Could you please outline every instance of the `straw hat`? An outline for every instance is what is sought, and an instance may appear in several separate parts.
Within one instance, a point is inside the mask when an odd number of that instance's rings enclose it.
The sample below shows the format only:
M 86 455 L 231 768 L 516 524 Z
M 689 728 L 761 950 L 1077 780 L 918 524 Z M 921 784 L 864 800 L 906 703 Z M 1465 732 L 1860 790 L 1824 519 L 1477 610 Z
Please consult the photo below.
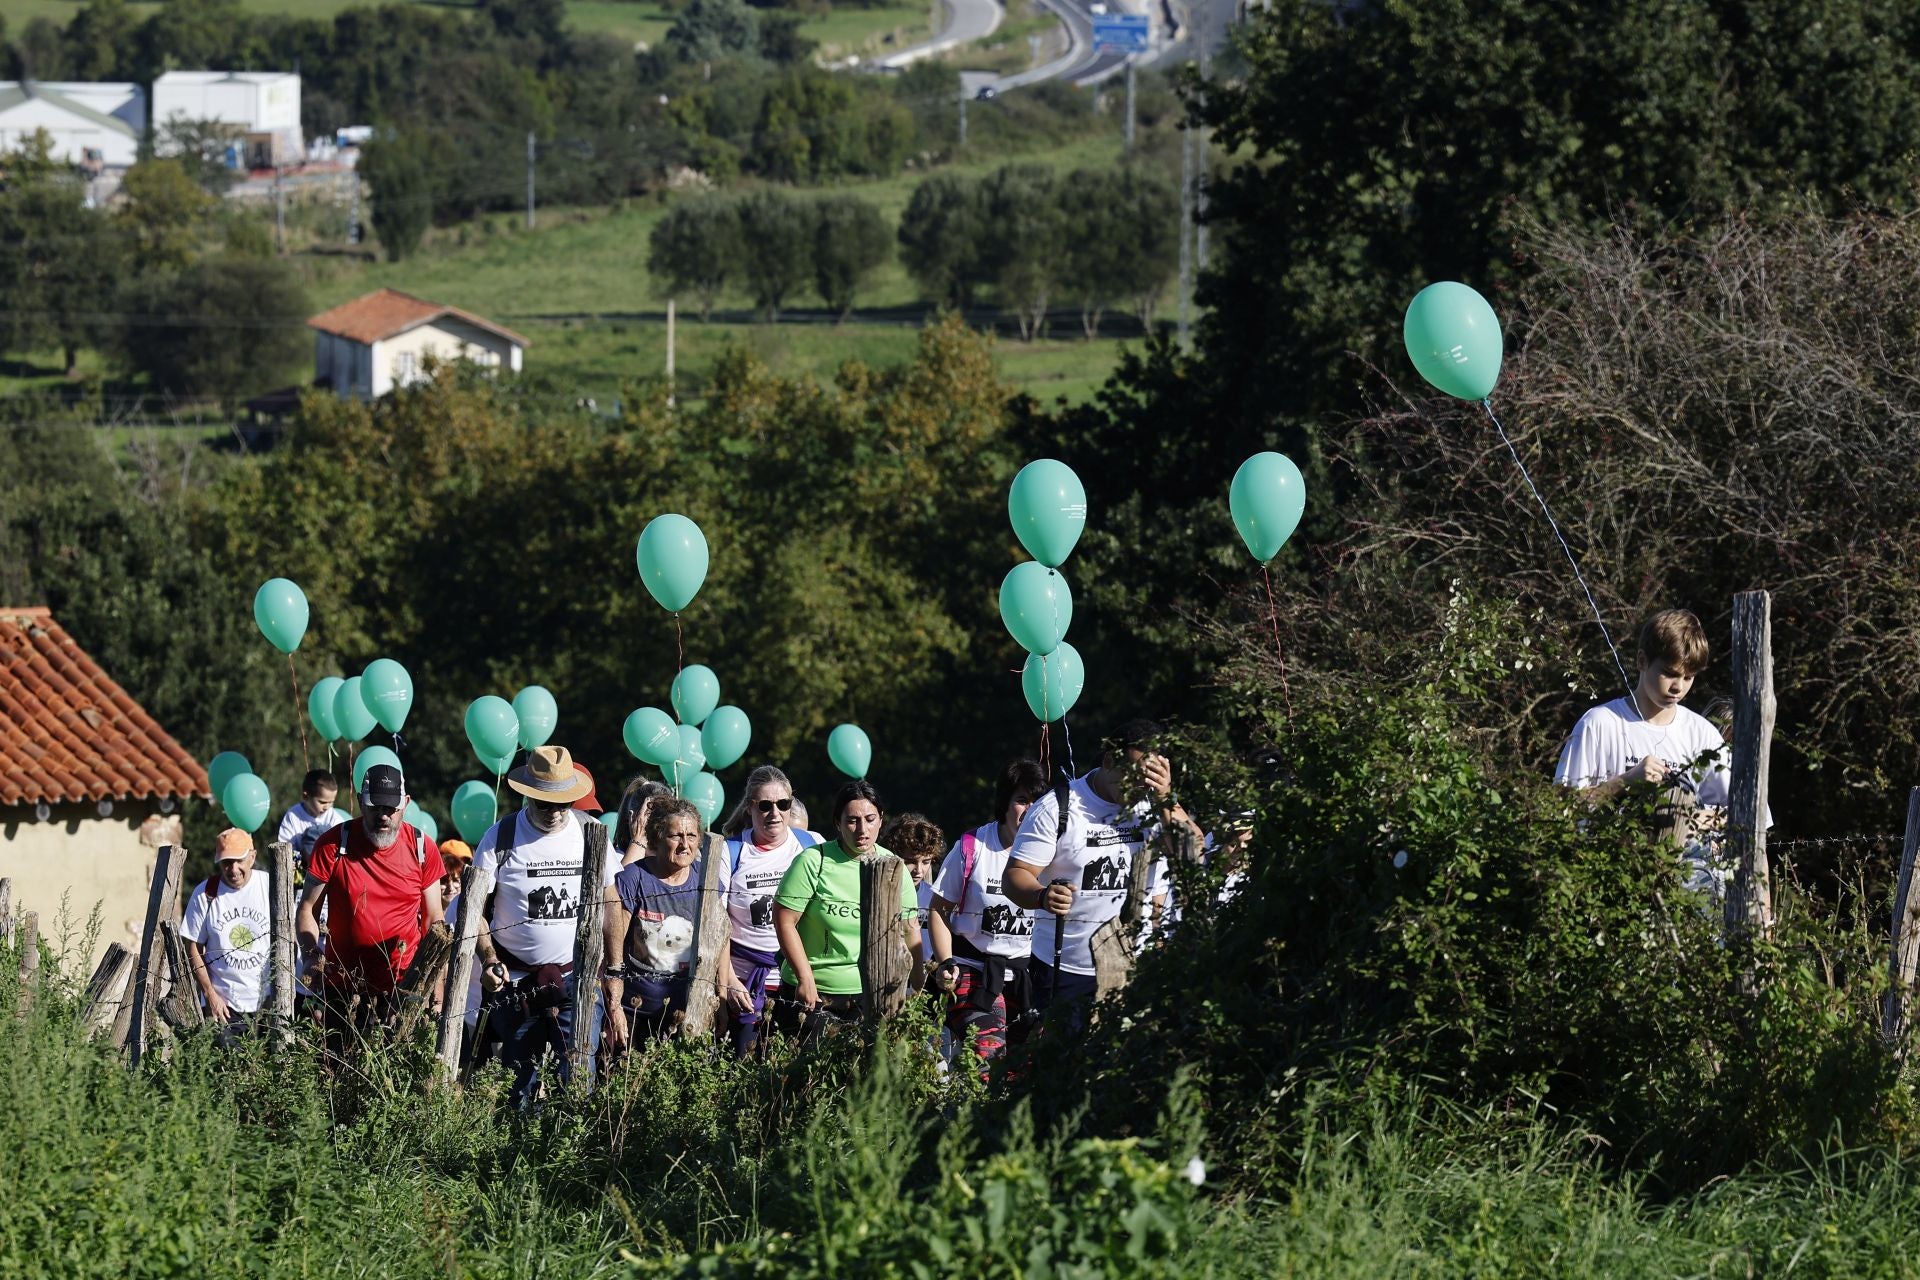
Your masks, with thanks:
M 549 745 L 533 749 L 524 765 L 513 770 L 508 776 L 508 784 L 515 791 L 527 797 L 549 803 L 570 805 L 593 791 L 593 782 L 574 765 L 567 748 Z

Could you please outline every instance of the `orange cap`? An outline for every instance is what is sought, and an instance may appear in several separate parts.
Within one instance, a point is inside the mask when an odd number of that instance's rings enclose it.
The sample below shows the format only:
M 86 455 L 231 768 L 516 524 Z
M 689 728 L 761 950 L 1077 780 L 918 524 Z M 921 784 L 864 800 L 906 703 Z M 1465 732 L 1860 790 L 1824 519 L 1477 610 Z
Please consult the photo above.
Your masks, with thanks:
M 255 849 L 251 835 L 247 832 L 236 827 L 221 832 L 216 839 L 214 859 L 216 863 L 222 861 L 242 859 L 253 853 Z

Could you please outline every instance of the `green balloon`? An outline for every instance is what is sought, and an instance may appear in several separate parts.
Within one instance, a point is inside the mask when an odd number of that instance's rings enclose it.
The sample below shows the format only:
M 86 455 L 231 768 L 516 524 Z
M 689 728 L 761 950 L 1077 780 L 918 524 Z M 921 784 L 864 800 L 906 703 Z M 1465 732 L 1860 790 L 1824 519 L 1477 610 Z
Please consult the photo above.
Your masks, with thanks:
M 1030 654 L 1022 671 L 1022 687 L 1028 706 L 1039 721 L 1048 722 L 1062 719 L 1077 701 L 1084 687 L 1084 665 L 1073 644 L 1063 642 L 1053 654 L 1044 656 Z
M 1492 308 L 1478 292 L 1464 284 L 1444 280 L 1425 287 L 1410 303 L 1404 321 L 1404 342 L 1414 366 L 1427 381 L 1444 393 L 1472 402 L 1488 398 L 1499 376 L 1503 355 L 1501 327 Z
M 217 800 L 223 798 L 226 785 L 235 777 L 252 772 L 250 763 L 243 754 L 233 751 L 219 752 L 209 763 L 207 769 L 211 795 Z
M 1284 455 L 1269 451 L 1250 456 L 1238 469 L 1230 485 L 1230 511 L 1237 530 L 1254 558 L 1263 564 L 1272 560 L 1296 529 L 1304 511 L 1305 495 L 1304 481 L 1296 465 Z
M 670 701 L 681 722 L 686 725 L 698 726 L 704 723 L 719 703 L 720 687 L 716 674 L 706 665 L 695 664 L 682 669 L 671 684 Z
M 673 772 L 672 777 L 676 787 L 683 787 L 685 782 L 706 768 L 706 761 L 701 739 L 701 731 L 693 725 L 684 724 L 676 727 L 678 746 L 672 766 Z
M 485 769 L 497 778 L 503 776 L 508 773 L 512 765 L 513 753 L 510 752 L 496 757 L 488 756 L 477 756 Z
M 247 832 L 257 831 L 266 821 L 271 805 L 269 789 L 263 780 L 251 772 L 242 772 L 230 778 L 220 793 L 222 807 L 228 819 L 235 826 Z
M 437 842 L 439 837 L 439 832 L 436 820 L 416 803 L 410 800 L 404 812 L 405 820 L 419 830 L 428 838 Z
M 718 707 L 706 720 L 701 733 L 702 747 L 709 769 L 718 770 L 728 768 L 742 758 L 751 742 L 751 723 L 745 712 L 736 706 Z
M 844 722 L 829 733 L 827 749 L 830 761 L 837 770 L 851 778 L 857 779 L 865 777 L 871 762 L 872 748 L 867 734 L 856 725 Z
M 404 772 L 401 762 L 395 752 L 388 748 L 376 745 L 368 747 L 358 752 L 354 759 L 352 774 L 354 791 L 358 793 L 363 786 L 367 771 L 375 765 L 387 765 Z
M 530 750 L 546 744 L 556 727 L 558 711 L 556 701 L 551 693 L 543 687 L 535 685 L 521 689 L 511 702 L 519 724 L 518 738 L 520 747 Z
M 453 794 L 450 810 L 453 821 L 463 840 L 475 846 L 497 819 L 497 799 L 492 785 L 484 781 L 471 780 L 461 784 Z
M 256 623 L 264 636 L 281 652 L 291 654 L 299 646 L 309 623 L 309 604 L 299 586 L 286 578 L 272 578 L 262 584 L 256 593 L 253 606 Z
M 698 772 L 691 777 L 682 788 L 683 797 L 694 805 L 701 815 L 703 827 L 710 828 L 718 818 L 724 805 L 724 788 L 718 779 L 710 772 Z
M 999 598 L 1002 619 L 1012 636 L 1030 653 L 1045 654 L 1053 652 L 1064 639 L 1072 618 L 1072 600 L 1070 588 L 1062 575 L 1035 562 L 1023 562 L 1012 569 L 1003 581 Z
M 341 737 L 347 740 L 361 740 L 371 733 L 377 724 L 361 693 L 362 677 L 356 676 L 344 680 L 337 690 L 334 705 L 335 722 L 341 733 Z
M 484 762 L 512 756 L 518 746 L 519 732 L 518 718 L 511 704 L 498 696 L 486 695 L 473 701 L 467 710 L 464 722 L 466 734 L 478 757 Z
M 308 707 L 310 721 L 323 740 L 334 741 L 343 737 L 334 714 L 334 700 L 343 681 L 339 676 L 326 676 L 317 681 L 309 692 Z
M 1085 490 L 1075 472 L 1067 464 L 1051 459 L 1041 459 L 1028 463 L 1015 477 L 1009 492 L 1009 515 L 1015 535 L 1035 560 L 1044 566 L 1057 568 L 1070 554 L 1084 530 L 1087 507 Z
M 409 713 L 414 695 L 413 683 L 406 669 L 399 662 L 381 657 L 369 664 L 361 678 L 361 696 L 369 711 L 380 726 L 391 733 L 399 734 Z
M 703 584 L 709 565 L 709 547 L 697 524 L 683 515 L 666 514 L 653 518 L 642 532 L 636 548 L 636 560 L 643 584 L 656 601 L 670 613 L 679 613 L 691 602 Z
M 678 726 L 663 711 L 649 707 L 637 709 L 629 715 L 623 726 L 623 740 L 630 753 L 643 762 L 665 770 L 671 767 L 679 752 Z
M 619 813 L 617 809 L 607 811 L 598 815 L 598 820 L 607 828 L 610 839 L 617 830 L 619 822 Z

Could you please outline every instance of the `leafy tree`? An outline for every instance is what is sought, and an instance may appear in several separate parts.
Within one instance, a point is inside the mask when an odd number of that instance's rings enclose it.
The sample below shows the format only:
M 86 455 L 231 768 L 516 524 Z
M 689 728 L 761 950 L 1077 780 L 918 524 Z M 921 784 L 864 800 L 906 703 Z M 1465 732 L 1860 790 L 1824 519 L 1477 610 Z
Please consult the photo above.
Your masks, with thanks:
M 738 205 L 743 246 L 742 272 L 764 320 L 777 321 L 780 306 L 786 298 L 801 288 L 811 278 L 815 217 L 808 203 L 779 190 L 763 189 L 741 198 Z
M 429 143 L 417 134 L 391 133 L 370 140 L 363 148 L 357 171 L 369 189 L 372 226 L 390 261 L 399 261 L 417 248 L 433 217 L 433 181 L 430 169 Z
M 1008 165 L 996 170 L 982 182 L 980 194 L 983 218 L 993 233 L 983 244 L 984 268 L 992 278 L 1001 307 L 1014 313 L 1022 338 L 1031 339 L 1044 333 L 1048 303 L 1062 281 L 1064 256 L 1070 236 L 1055 171 L 1040 165 Z
M 691 0 L 676 17 L 664 41 L 672 56 L 683 62 L 704 62 L 758 54 L 760 46 L 760 26 L 758 14 L 741 0 Z
M 280 259 L 207 257 L 177 275 L 136 279 L 122 294 L 126 322 L 119 339 L 120 354 L 134 372 L 143 374 L 156 389 L 183 396 L 217 398 L 228 405 L 292 379 L 312 357 L 305 321 L 312 311 L 296 270 Z
M 803 14 L 768 11 L 759 15 L 759 55 L 776 65 L 791 66 L 806 63 L 818 47 L 819 42 L 800 34 L 799 29 L 806 19 Z
M 963 174 L 942 172 L 918 184 L 903 214 L 897 233 L 903 262 L 924 296 L 936 302 L 964 309 L 969 304 L 974 286 L 979 283 L 984 247 L 989 230 L 978 180 Z
M 823 302 L 841 322 L 852 311 L 857 291 L 887 259 L 893 243 L 884 219 L 874 204 L 854 196 L 831 196 L 814 202 L 816 225 L 812 252 L 816 286 Z
M 1112 179 L 1113 231 L 1130 250 L 1118 264 L 1116 295 L 1127 298 L 1144 332 L 1152 332 L 1153 314 L 1177 268 L 1179 213 L 1179 194 L 1174 183 L 1144 168 L 1129 167 L 1117 171 Z
M 220 206 L 190 178 L 183 164 L 174 159 L 147 159 L 128 169 L 120 189 L 125 199 L 113 215 L 129 239 L 135 270 L 165 274 L 183 269 L 196 257 L 204 237 L 206 226 Z
M 67 373 L 76 367 L 79 349 L 98 338 L 108 309 L 102 302 L 119 270 L 124 251 L 116 226 L 104 212 L 87 207 L 85 187 L 74 173 L 54 164 L 48 157 L 49 138 L 41 131 L 20 150 L 5 157 L 6 185 L 0 192 L 0 291 L 7 299 L 6 311 L 0 314 L 0 349 L 23 352 L 52 346 L 62 350 Z
M 224 195 L 236 181 L 237 175 L 227 162 L 227 154 L 233 143 L 241 137 L 241 130 L 232 124 L 213 120 L 196 120 L 175 116 L 158 125 L 155 153 L 176 163 L 188 177 L 205 191 L 214 196 Z
M 1097 336 L 1105 309 L 1126 292 L 1126 274 L 1134 258 L 1145 250 L 1129 237 L 1116 172 L 1102 169 L 1074 171 L 1060 188 L 1061 211 L 1068 229 L 1061 280 L 1062 293 L 1079 303 L 1084 337 Z
M 701 321 L 707 321 L 720 292 L 740 267 L 745 256 L 741 214 L 737 200 L 711 196 L 675 204 L 655 226 L 649 238 L 648 272 L 669 295 L 689 291 L 699 299 Z
M 123 0 L 87 0 L 74 15 L 61 34 L 65 62 L 72 77 L 83 82 L 122 79 L 122 68 L 130 70 L 129 58 L 136 45 L 140 19 Z

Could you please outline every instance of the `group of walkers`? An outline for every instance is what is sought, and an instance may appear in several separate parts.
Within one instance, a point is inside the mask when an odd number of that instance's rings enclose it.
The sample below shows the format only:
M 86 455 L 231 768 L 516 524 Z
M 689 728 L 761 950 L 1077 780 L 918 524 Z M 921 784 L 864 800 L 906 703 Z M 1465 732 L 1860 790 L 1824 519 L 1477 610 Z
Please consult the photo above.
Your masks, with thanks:
M 968 1044 L 988 1063 L 1050 1010 L 1076 1028 L 1094 994 L 1093 933 L 1121 912 L 1138 852 L 1157 842 L 1156 897 L 1169 851 L 1204 838 L 1171 794 L 1171 764 L 1156 749 L 1162 727 L 1144 719 L 1120 727 L 1092 772 L 1050 781 L 1038 761 L 1017 758 L 999 770 L 987 820 L 949 843 L 937 825 L 916 812 L 890 818 L 873 784 L 854 779 L 837 790 L 818 833 L 786 774 L 771 764 L 753 769 L 717 838 L 709 837 L 694 806 L 657 781 L 637 778 L 624 789 L 607 824 L 591 775 L 561 745 L 536 748 L 506 779 L 521 802 L 468 849 L 459 840 L 441 844 L 403 818 L 410 799 L 401 770 L 382 764 L 364 770 L 355 818 L 342 814 L 333 777 L 316 770 L 278 828 L 306 873 L 296 915 L 302 989 L 331 1036 L 346 1036 L 392 1016 L 396 994 L 433 922 L 458 922 L 460 878 L 468 863 L 492 886 L 478 914 L 471 987 L 441 997 L 464 1001 L 471 1045 L 508 1066 L 523 1097 L 546 1061 L 564 1079 L 576 1035 L 588 1035 L 604 1067 L 639 1044 L 674 1033 L 686 1017 L 702 927 L 704 856 L 725 859 L 714 879 L 726 918 L 724 953 L 715 967 L 720 1035 L 735 1054 L 751 1055 L 775 1033 L 807 1040 L 862 1013 L 861 860 L 892 853 L 905 861 L 898 906 L 915 988 L 941 1004 L 950 1048 Z M 209 1015 L 231 1033 L 268 1004 L 266 876 L 255 874 L 252 838 L 236 829 L 219 836 L 216 875 L 199 888 L 183 925 Z M 599 975 L 572 972 L 584 869 L 599 866 L 606 955 Z M 603 983 L 604 1017 L 594 1028 L 573 1027 L 574 989 L 582 979 Z
M 575 1035 L 593 1038 L 603 1064 L 680 1026 L 687 1010 L 702 920 L 703 856 L 725 859 L 715 878 L 726 915 L 725 954 L 713 969 L 726 1043 L 746 1056 L 773 1031 L 805 1039 L 862 1011 L 861 859 L 893 852 L 907 863 L 898 904 L 917 989 L 942 1005 L 949 1045 L 969 1044 L 989 1064 L 1042 1017 L 1077 1030 L 1096 994 L 1095 936 L 1121 912 L 1137 868 L 1150 865 L 1151 927 L 1165 931 L 1179 916 L 1167 903 L 1168 855 L 1233 864 L 1244 856 L 1248 831 L 1223 832 L 1216 847 L 1175 799 L 1160 725 L 1142 720 L 1125 723 L 1105 742 L 1100 765 L 1083 776 L 1049 778 L 1037 761 L 1016 758 L 999 771 L 986 821 L 951 842 L 921 814 L 890 817 L 870 782 L 842 785 L 816 834 L 785 773 L 770 764 L 752 770 L 719 839 L 709 838 L 695 808 L 658 782 L 635 779 L 619 797 L 610 840 L 592 778 L 561 746 L 538 747 L 507 781 L 524 803 L 488 829 L 469 856 L 493 887 L 479 914 L 476 977 L 464 994 L 471 1042 L 509 1065 L 523 1096 L 549 1051 L 564 1073 Z M 469 854 L 457 841 L 441 846 L 402 818 L 409 799 L 400 770 L 379 764 L 365 771 L 355 820 L 340 814 L 331 776 L 313 773 L 278 833 L 302 854 L 307 883 L 297 907 L 303 981 L 327 1028 L 337 1035 L 387 1016 L 427 926 L 445 918 Z M 1694 614 L 1670 609 L 1651 618 L 1640 634 L 1638 680 L 1624 697 L 1591 709 L 1576 725 L 1560 755 L 1556 778 L 1598 805 L 1651 787 L 1684 799 L 1691 819 L 1678 843 L 1696 889 L 1721 894 L 1727 872 L 1718 855 L 1728 799 L 1728 760 L 1719 730 L 1681 705 L 1708 656 L 1707 638 Z M 267 998 L 268 895 L 248 835 L 233 829 L 218 837 L 215 874 L 193 894 L 181 931 L 193 946 L 193 974 L 214 1022 L 241 1025 Z M 606 934 L 603 973 L 573 974 L 579 891 L 586 866 L 599 866 Z M 605 984 L 602 1026 L 574 1028 L 572 990 L 583 979 Z M 1224 894 L 1238 885 L 1238 869 L 1225 865 Z

